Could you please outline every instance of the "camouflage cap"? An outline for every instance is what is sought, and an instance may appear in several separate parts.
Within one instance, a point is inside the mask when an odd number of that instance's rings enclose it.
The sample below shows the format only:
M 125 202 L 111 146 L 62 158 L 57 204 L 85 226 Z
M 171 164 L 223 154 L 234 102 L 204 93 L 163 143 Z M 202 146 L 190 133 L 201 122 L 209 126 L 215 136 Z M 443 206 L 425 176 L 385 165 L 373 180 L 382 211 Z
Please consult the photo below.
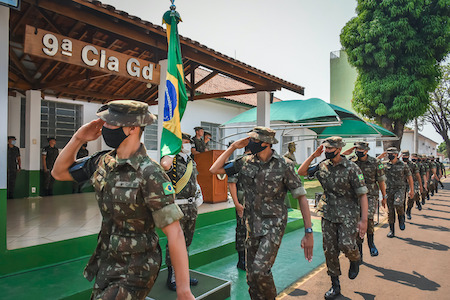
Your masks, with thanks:
M 360 142 L 355 142 L 354 145 L 357 149 L 366 150 L 370 150 L 369 144 L 366 142 L 362 142 L 362 141 Z
M 410 154 L 409 150 L 403 150 L 401 151 L 402 155 L 403 156 L 410 156 Z
M 430 159 L 434 159 L 435 157 L 432 155 L 428 156 Z
M 398 154 L 398 149 L 395 147 L 389 147 L 386 152 L 389 153 L 394 154 Z
M 414 157 L 421 157 L 416 153 L 411 153 L 411 156 Z
M 347 144 L 343 141 L 342 137 L 337 136 L 333 136 L 324 140 L 322 143 L 325 147 L 329 147 L 340 148 L 344 147 Z
M 191 135 L 190 135 L 186 133 L 182 132 L 182 139 L 190 140 L 191 139 Z
M 290 142 L 289 141 L 288 146 L 296 146 L 295 142 Z
M 255 127 L 250 131 L 246 134 L 252 138 L 271 144 L 276 144 L 279 142 L 278 141 L 275 137 L 276 132 L 272 129 L 265 127 L 264 127 L 259 126 Z
M 212 134 L 210 132 L 206 131 L 204 131 L 204 136 L 208 135 L 212 137 Z
M 426 159 L 428 158 L 427 155 L 423 154 L 422 153 L 421 158 Z
M 200 126 L 196 126 L 198 127 L 194 127 L 195 132 L 196 131 L 201 130 L 204 128 Z
M 129 100 L 114 100 L 102 106 L 97 112 L 97 116 L 104 121 L 109 124 L 120 127 L 137 126 L 141 127 L 152 124 L 156 120 L 156 116 L 155 116 L 148 111 L 148 104 L 139 101 Z

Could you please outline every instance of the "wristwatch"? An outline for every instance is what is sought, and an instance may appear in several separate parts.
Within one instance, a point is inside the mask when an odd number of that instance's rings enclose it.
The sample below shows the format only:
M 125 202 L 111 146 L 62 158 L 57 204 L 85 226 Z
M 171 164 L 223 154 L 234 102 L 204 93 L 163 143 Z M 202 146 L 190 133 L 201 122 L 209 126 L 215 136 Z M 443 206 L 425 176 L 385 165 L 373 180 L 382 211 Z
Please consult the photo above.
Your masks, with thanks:
M 313 229 L 311 227 L 309 228 L 305 228 L 305 233 L 313 233 Z

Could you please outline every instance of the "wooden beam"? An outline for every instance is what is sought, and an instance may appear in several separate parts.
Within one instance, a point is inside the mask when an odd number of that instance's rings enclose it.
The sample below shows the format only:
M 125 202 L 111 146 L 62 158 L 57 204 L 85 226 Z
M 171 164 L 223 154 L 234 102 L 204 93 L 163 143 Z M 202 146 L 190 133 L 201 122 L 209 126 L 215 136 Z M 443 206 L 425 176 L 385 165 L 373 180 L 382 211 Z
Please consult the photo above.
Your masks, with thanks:
M 33 82 L 33 79 L 26 68 L 23 65 L 20 61 L 20 60 L 16 55 L 12 49 L 10 47 L 9 56 L 12 61 L 21 72 L 21 73 L 30 84 L 34 83 Z
M 14 36 L 16 31 L 20 26 L 22 23 L 26 18 L 31 11 L 33 6 L 29 6 L 27 10 L 23 13 L 19 20 L 14 26 L 14 27 L 11 32 L 11 36 Z
M 252 94 L 261 91 L 272 91 L 277 89 L 271 88 L 251 88 L 249 89 L 244 89 L 231 91 L 214 93 L 208 94 L 203 94 L 197 95 L 195 96 L 195 100 L 213 99 L 218 98 L 224 98 L 230 96 L 234 96 L 248 94 Z
M 47 22 L 56 32 L 62 35 L 64 35 L 63 34 L 60 29 L 61 28 L 57 26 L 51 18 L 52 17 L 48 16 L 46 12 L 41 9 L 41 8 L 36 6 L 36 9 L 38 12 Z
M 55 91 L 60 92 L 62 93 L 60 94 L 78 95 L 86 97 L 93 97 L 101 99 L 109 100 L 120 99 L 124 97 L 124 95 L 116 95 L 104 93 L 99 93 L 92 91 L 88 91 L 80 89 L 70 88 L 65 88 L 63 89 L 55 89 Z
M 195 89 L 199 88 L 201 86 L 206 83 L 206 82 L 210 80 L 218 74 L 218 72 L 216 71 L 214 71 L 212 72 L 206 76 L 196 83 L 195 84 Z
M 85 69 L 78 75 L 60 80 L 56 81 L 52 81 L 39 85 L 38 89 L 50 89 L 54 87 L 65 85 L 76 82 L 88 79 L 93 79 L 108 76 L 110 76 L 110 74 L 95 71 L 90 74 L 88 78 L 87 78 L 86 74 Z

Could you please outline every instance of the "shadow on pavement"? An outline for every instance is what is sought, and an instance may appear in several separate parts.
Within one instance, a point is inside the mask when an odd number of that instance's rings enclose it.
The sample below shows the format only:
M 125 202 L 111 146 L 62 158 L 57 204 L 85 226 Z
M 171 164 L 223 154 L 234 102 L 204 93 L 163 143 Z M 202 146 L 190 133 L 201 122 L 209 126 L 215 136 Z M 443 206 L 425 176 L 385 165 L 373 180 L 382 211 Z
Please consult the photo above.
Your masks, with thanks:
M 427 210 L 439 212 L 446 213 L 450 213 L 450 211 L 441 210 L 428 207 L 424 210 Z
M 446 218 L 434 216 L 423 215 L 421 216 L 427 219 L 438 219 L 443 220 L 450 221 L 450 218 Z
M 412 222 L 408 222 L 408 224 L 417 226 L 421 229 L 429 230 L 427 229 L 429 229 L 437 231 L 444 231 L 449 232 L 450 230 L 449 228 L 442 226 L 435 226 L 423 224 L 416 223 Z
M 413 270 L 413 274 L 409 274 L 404 272 L 388 269 L 370 264 L 364 262 L 363 265 L 373 269 L 383 274 L 381 275 L 375 275 L 379 278 L 394 282 L 408 286 L 417 288 L 421 290 L 435 291 L 441 286 L 435 282 L 428 279 L 424 276 Z
M 397 236 L 396 238 L 404 241 L 411 245 L 418 246 L 425 249 L 441 251 L 448 251 L 450 248 L 446 245 L 435 242 L 431 243 L 422 241 L 418 241 L 411 238 L 405 238 L 399 237 Z
M 364 300 L 373 300 L 375 299 L 375 295 L 362 292 L 359 292 L 355 291 L 355 293 L 360 295 L 362 296 Z
M 307 291 L 300 289 L 296 289 L 294 290 L 290 293 L 287 295 L 294 296 L 305 296 L 309 293 Z

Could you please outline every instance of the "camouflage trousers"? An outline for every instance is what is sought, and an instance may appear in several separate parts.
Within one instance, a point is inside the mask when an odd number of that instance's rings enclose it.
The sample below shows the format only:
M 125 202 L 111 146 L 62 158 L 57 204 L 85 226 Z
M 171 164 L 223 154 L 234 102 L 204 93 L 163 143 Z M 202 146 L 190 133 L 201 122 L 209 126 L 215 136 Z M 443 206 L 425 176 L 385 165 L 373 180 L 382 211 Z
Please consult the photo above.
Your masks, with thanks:
M 238 252 L 244 251 L 245 250 L 245 246 L 246 232 L 245 217 L 241 218 L 239 216 L 237 212 L 236 213 L 236 226 L 235 243 L 235 247 Z
M 377 196 L 367 194 L 368 200 L 368 219 L 373 219 L 379 202 L 378 197 L 378 195 L 375 195 Z
M 161 264 L 161 249 L 159 244 L 151 251 L 132 253 L 106 252 L 104 250 L 100 256 L 108 256 L 100 264 L 97 272 L 92 294 L 91 299 L 111 300 L 118 299 L 141 300 L 146 298 L 150 291 L 158 275 Z
M 395 222 L 395 213 L 397 212 L 398 215 L 401 216 L 405 215 L 404 204 L 405 206 L 406 189 L 403 187 L 396 187 L 389 190 L 388 191 L 387 196 L 388 216 L 388 220 L 390 224 L 396 223 Z
M 407 204 L 407 208 L 410 209 L 414 206 L 414 203 L 416 203 L 416 205 L 419 205 L 420 201 L 420 192 L 417 190 L 415 193 L 413 198 L 409 197 L 408 195 L 407 199 L 408 198 Z
M 184 204 L 178 205 L 184 214 L 183 218 L 179 219 L 180 226 L 184 234 L 185 240 L 186 248 L 188 248 L 192 242 L 195 229 L 196 219 L 197 219 L 198 211 L 197 207 L 194 202 L 193 204 Z M 168 267 L 172 266 L 169 251 L 168 244 L 166 244 L 166 253 L 165 262 Z
M 285 226 L 281 226 L 284 228 L 278 228 L 263 236 L 255 237 L 248 236 L 246 240 L 246 259 L 247 281 L 249 288 L 249 292 L 251 300 L 270 299 L 275 299 L 277 295 L 276 288 L 271 270 L 276 258 L 284 232 Z
M 357 244 L 357 218 L 349 218 L 345 218 L 345 222 L 339 223 L 332 222 L 322 217 L 322 220 L 323 248 L 326 260 L 328 270 L 327 273 L 331 276 L 340 276 L 341 274 L 339 259 L 340 250 L 341 250 L 350 261 L 356 261 L 360 260 L 360 253 Z
M 373 235 L 374 233 L 374 221 L 373 216 L 372 218 L 368 218 L 367 229 L 367 235 Z M 357 244 L 362 244 L 364 242 L 364 238 L 361 238 L 358 233 L 357 236 Z

